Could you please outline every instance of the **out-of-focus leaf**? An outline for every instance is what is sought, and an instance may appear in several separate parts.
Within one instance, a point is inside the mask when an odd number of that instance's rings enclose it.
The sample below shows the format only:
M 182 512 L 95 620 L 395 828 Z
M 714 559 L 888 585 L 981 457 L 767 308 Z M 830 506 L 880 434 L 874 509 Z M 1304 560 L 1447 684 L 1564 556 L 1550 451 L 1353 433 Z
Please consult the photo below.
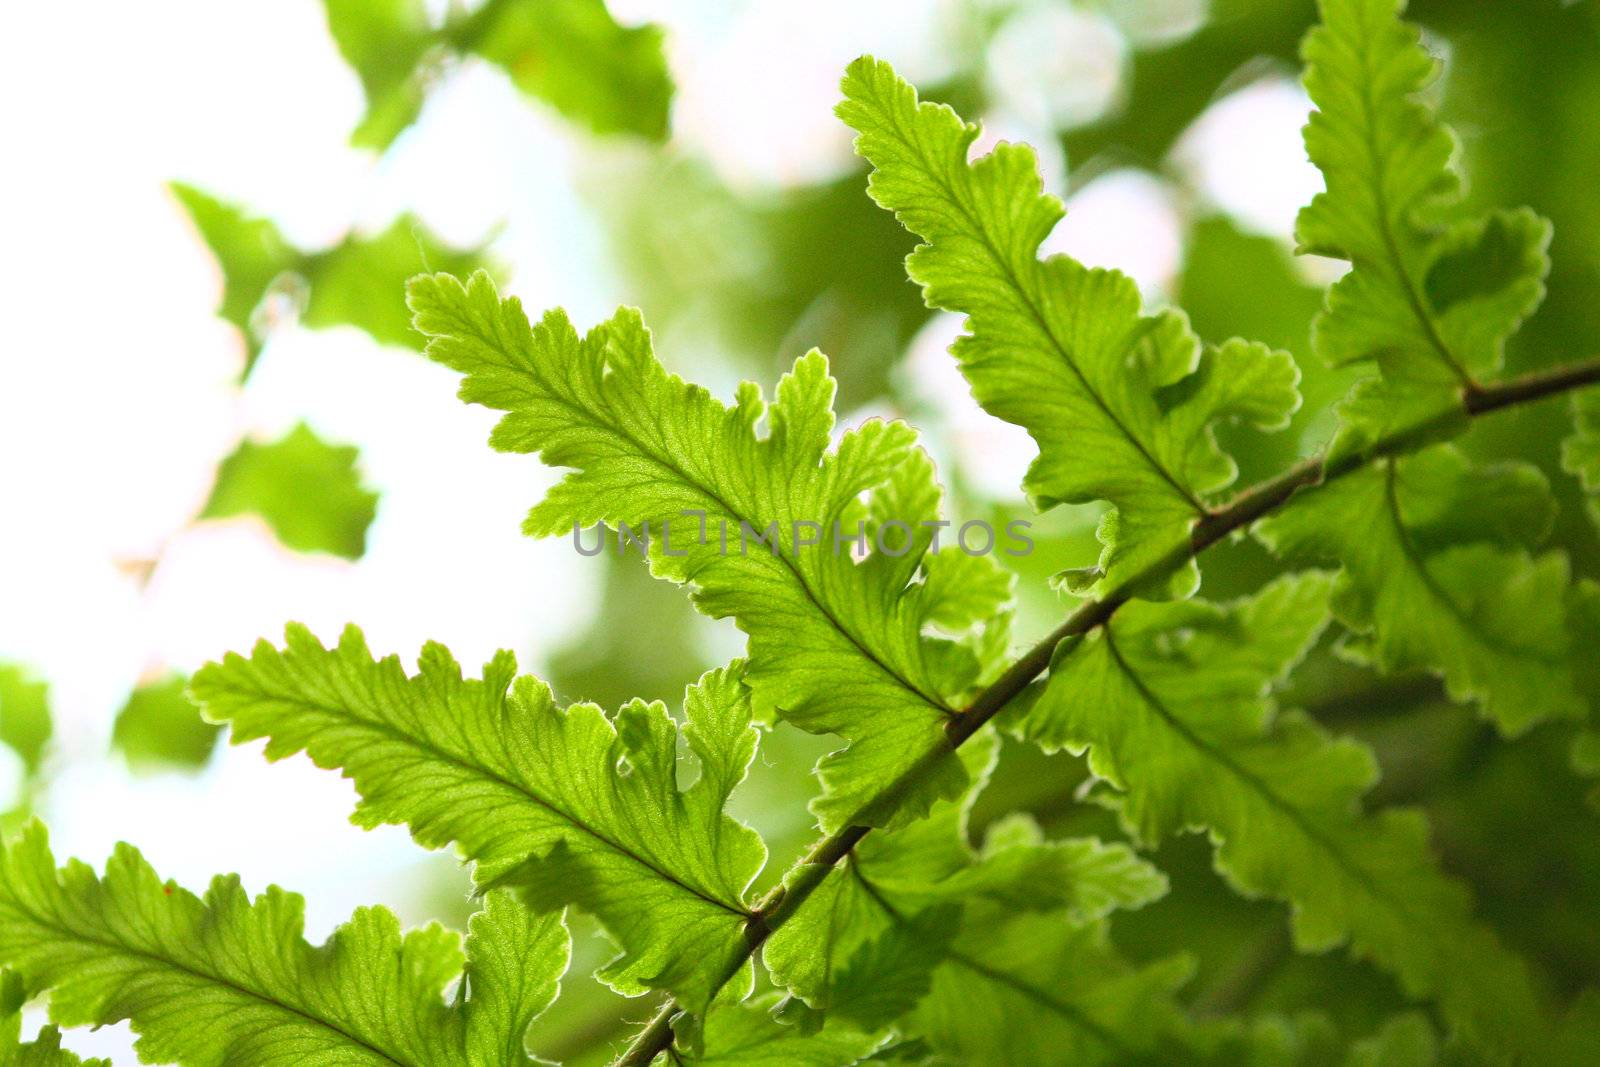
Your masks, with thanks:
M 1572 409 L 1576 430 L 1562 445 L 1562 467 L 1578 478 L 1583 488 L 1590 496 L 1588 511 L 1596 523 L 1600 525 L 1600 389 L 1588 389 L 1572 396 Z
M 605 537 L 604 557 L 575 563 L 603 571 L 599 608 L 594 624 L 562 645 L 550 658 L 550 686 L 565 699 L 594 702 L 603 706 L 619 706 L 633 698 L 672 701 L 700 674 L 701 650 L 695 629 L 698 618 L 678 590 L 651 577 L 636 557 L 616 557 L 613 531 L 585 534 L 585 546 L 590 537 Z
M 1293 63 L 1299 41 L 1315 14 L 1312 0 L 1211 0 L 1205 24 L 1183 41 L 1136 52 L 1126 72 L 1127 91 L 1109 114 L 1094 123 L 1068 131 L 1062 140 L 1075 173 L 1094 173 L 1086 164 L 1101 153 L 1155 169 L 1181 135 L 1210 104 L 1234 86 L 1250 63 L 1266 58 L 1280 62 L 1286 70 Z
M 546 102 L 567 117 L 600 134 L 629 133 L 660 142 L 668 135 L 670 106 L 674 88 L 665 60 L 662 28 L 653 24 L 629 28 L 619 25 L 601 0 L 489 0 L 461 29 L 457 38 L 478 54 L 503 68 L 521 90 Z
M 201 768 L 209 759 L 222 728 L 202 720 L 198 707 L 186 697 L 187 678 L 174 674 L 135 689 L 117 716 L 113 729 L 112 745 L 137 769 Z
M 353 145 L 382 150 L 416 119 L 424 103 L 427 73 L 419 68 L 436 45 L 424 0 L 324 0 L 329 29 L 342 55 L 360 78 L 369 109 L 350 138 Z
M 334 248 L 310 252 L 292 247 L 271 221 L 253 216 L 190 185 L 174 182 L 170 186 L 219 263 L 225 285 L 218 314 L 241 330 L 247 347 L 242 377 L 248 375 L 274 327 L 295 317 L 313 329 L 349 324 L 368 333 L 382 343 L 421 349 L 423 340 L 411 330 L 403 293 L 406 279 L 425 270 L 467 271 L 489 266 L 481 249 L 461 249 L 445 245 L 409 214 L 397 218 L 386 230 L 374 235 L 349 234 Z
M 1438 1061 L 1438 1041 L 1425 1016 L 1413 1013 L 1397 1017 L 1385 1024 L 1378 1033 L 1357 1043 L 1352 1049 L 1345 1062 L 1345 1067 L 1430 1067 Z
M 41 766 L 44 750 L 52 734 L 52 723 L 48 700 L 48 687 L 46 683 L 34 680 L 23 668 L 14 664 L 0 663 L 0 740 L 13 749 L 21 760 L 26 774 L 30 777 L 37 774 Z
M 687 330 L 694 340 L 728 350 L 747 370 L 780 373 L 813 346 L 828 353 L 839 384 L 841 409 L 850 410 L 888 392 L 890 370 L 930 314 L 915 288 L 906 284 L 902 263 L 915 244 L 903 228 L 862 194 L 859 173 L 822 185 L 778 193 L 742 194 L 725 187 L 707 167 L 695 161 L 654 155 L 610 165 L 587 184 L 629 283 L 630 301 L 645 309 L 657 333 L 668 340 Z
M 366 531 L 375 517 L 378 494 L 363 488 L 356 465 L 357 451 L 354 447 L 327 444 L 302 422 L 281 440 L 262 445 L 246 440 L 220 465 L 215 485 L 200 518 L 221 518 L 250 513 L 262 517 L 286 546 L 302 552 L 325 552 L 355 560 L 365 552 Z
M 502 68 L 521 91 L 550 105 L 566 118 L 598 134 L 631 134 L 657 141 L 667 138 L 673 85 L 665 58 L 662 28 L 653 24 L 625 28 L 612 17 L 603 0 L 488 0 L 469 13 L 453 15 L 441 25 L 433 25 L 421 0 L 325 0 L 329 27 L 342 54 L 360 78 L 369 107 L 351 139 L 357 146 L 383 150 L 418 117 L 429 85 L 452 59 L 474 54 Z

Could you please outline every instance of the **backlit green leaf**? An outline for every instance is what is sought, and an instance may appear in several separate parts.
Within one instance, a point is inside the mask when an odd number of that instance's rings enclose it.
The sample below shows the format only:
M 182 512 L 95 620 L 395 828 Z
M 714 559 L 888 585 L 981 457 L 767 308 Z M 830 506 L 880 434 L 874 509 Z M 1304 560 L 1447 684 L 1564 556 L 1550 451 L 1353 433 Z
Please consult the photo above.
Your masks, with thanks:
M 283 651 L 261 641 L 250 659 L 233 655 L 196 673 L 191 690 L 211 720 L 230 722 L 235 744 L 266 736 L 271 760 L 305 750 L 320 766 L 342 770 L 362 796 L 353 819 L 360 825 L 405 824 L 425 848 L 452 844 L 472 862 L 479 886 L 515 884 L 543 911 L 574 903 L 598 917 L 624 950 L 602 973 L 606 981 L 626 994 L 666 988 L 698 1008 L 738 969 L 748 914 L 746 892 L 767 854 L 758 835 L 722 812 L 724 804 L 755 752 L 756 736 L 738 666 L 709 673 L 687 692 L 682 734 L 662 704 L 634 701 L 609 717 L 592 703 L 559 708 L 545 684 L 530 676 L 517 677 L 514 656 L 503 651 L 485 666 L 482 680 L 468 680 L 442 645 L 423 649 L 417 674 L 408 676 L 395 656 L 374 661 L 359 631 L 350 626 L 335 649 L 327 650 L 303 627 L 290 626 Z M 700 761 L 700 778 L 686 790 L 676 784 L 679 736 Z
M 67 1027 L 131 1021 L 142 1062 L 211 1067 L 298 1067 L 305 1064 L 500 1067 L 533 1062 L 524 1051 L 524 1035 L 532 1020 L 553 1000 L 569 954 L 560 915 L 533 916 L 507 893 L 493 893 L 471 924 L 463 955 L 460 936 L 435 924 L 402 934 L 395 916 L 383 908 L 363 908 L 320 947 L 302 938 L 302 898 L 274 887 L 251 902 L 234 876 L 216 877 L 203 899 L 160 879 L 134 848 L 119 844 L 102 877 L 77 860 L 57 870 L 43 828 L 35 824 L 0 853 L 0 962 L 18 972 L 29 989 L 49 989 L 51 1021 Z M 447 1002 L 446 987 L 460 978 L 458 992 Z

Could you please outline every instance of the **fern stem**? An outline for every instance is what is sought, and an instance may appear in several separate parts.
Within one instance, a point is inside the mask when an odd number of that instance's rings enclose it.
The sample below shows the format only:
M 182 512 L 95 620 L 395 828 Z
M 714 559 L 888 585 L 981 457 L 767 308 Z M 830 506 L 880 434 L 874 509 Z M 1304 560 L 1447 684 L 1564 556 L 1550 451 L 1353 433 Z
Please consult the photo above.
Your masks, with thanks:
M 948 748 L 929 756 L 939 756 L 963 744 L 1047 670 L 1064 642 L 1079 638 L 1106 623 L 1137 589 L 1284 505 L 1301 489 L 1351 474 L 1377 459 L 1408 452 L 1430 441 L 1454 421 L 1544 399 L 1600 382 L 1600 356 L 1549 370 L 1462 390 L 1460 406 L 1380 440 L 1365 452 L 1346 452 L 1331 460 L 1316 456 L 1240 492 L 1228 504 L 1208 512 L 1195 526 L 1189 538 L 1139 573 L 1100 598 L 1080 605 L 1061 625 L 1021 656 L 994 682 L 945 725 Z M 785 922 L 839 861 L 848 855 L 872 828 L 855 824 L 821 839 L 754 908 L 744 956 L 736 965 L 743 966 L 770 934 Z M 673 1042 L 671 1023 L 682 1009 L 669 1000 L 617 1061 L 614 1067 L 645 1067 Z M 901 779 L 887 785 L 885 793 L 899 792 L 907 784 Z M 907 773 L 914 776 L 935 759 L 920 761 Z

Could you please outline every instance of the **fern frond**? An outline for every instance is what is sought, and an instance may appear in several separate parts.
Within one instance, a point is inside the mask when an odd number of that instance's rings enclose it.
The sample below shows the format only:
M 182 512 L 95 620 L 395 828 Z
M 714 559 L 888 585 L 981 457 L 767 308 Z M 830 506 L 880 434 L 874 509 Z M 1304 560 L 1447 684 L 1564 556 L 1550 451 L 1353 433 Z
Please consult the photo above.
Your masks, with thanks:
M 967 845 L 967 815 L 993 763 L 996 748 L 992 731 L 963 746 L 961 756 L 976 784 L 958 801 L 940 801 L 924 821 L 863 841 L 844 868 L 829 875 L 763 946 L 763 960 L 775 983 L 819 1009 L 864 1029 L 900 1021 L 896 1028 L 959 1062 L 1039 1062 L 1040 1050 L 1054 1046 L 1057 1057 L 1084 1063 L 1121 1062 L 1134 1050 L 1150 1048 L 1177 1016 L 1169 994 L 1189 969 L 1180 959 L 1134 969 L 1111 949 L 1102 919 L 1115 909 L 1141 907 L 1166 892 L 1166 879 L 1123 845 L 1107 845 L 1089 838 L 1046 843 L 1029 821 L 1017 818 L 992 828 L 980 853 Z
M 234 876 L 218 876 L 203 899 L 160 879 L 134 848 L 119 844 L 101 877 L 76 860 L 57 870 L 43 828 L 35 823 L 0 853 L 0 963 L 18 972 L 26 988 L 50 991 L 50 1019 L 63 1027 L 131 1022 L 142 1062 L 206 1067 L 299 1067 L 304 1064 L 502 1067 L 533 1062 L 523 1048 L 528 1025 L 554 998 L 568 959 L 568 939 L 559 914 L 534 916 L 507 892 L 494 892 L 471 922 L 463 954 L 460 936 L 435 924 L 402 934 L 395 916 L 383 908 L 362 908 L 321 947 L 302 938 L 303 900 L 274 886 L 251 902 Z M 458 978 L 462 985 L 448 1004 L 445 989 Z
M 1452 165 L 1456 139 L 1419 97 L 1433 81 L 1438 65 L 1420 43 L 1418 30 L 1399 18 L 1405 0 L 1321 0 L 1321 21 L 1304 42 L 1305 85 L 1316 108 L 1304 133 L 1308 154 L 1324 175 L 1326 187 L 1300 215 L 1296 229 L 1301 250 L 1350 261 L 1352 270 L 1332 287 L 1314 327 L 1314 347 L 1332 364 L 1376 361 L 1381 377 L 1362 384 L 1342 409 L 1345 426 L 1335 450 L 1367 447 L 1381 435 L 1448 409 L 1501 366 L 1504 342 L 1543 299 L 1551 230 L 1548 222 L 1526 209 L 1471 216 L 1464 209 L 1461 180 Z
M 573 903 L 598 917 L 624 950 L 601 976 L 624 994 L 664 988 L 701 1008 L 744 957 L 747 888 L 765 862 L 765 847 L 756 833 L 724 813 L 724 804 L 754 755 L 757 739 L 738 665 L 709 673 L 687 691 L 682 738 L 700 761 L 701 777 L 686 790 L 677 788 L 678 728 L 660 703 L 631 702 L 610 718 L 592 703 L 558 708 L 547 686 L 531 676 L 517 677 L 514 656 L 502 651 L 484 669 L 482 680 L 465 679 L 448 651 L 435 643 L 424 647 L 416 676 L 407 676 L 396 657 L 373 660 L 358 629 L 348 627 L 337 647 L 328 651 L 304 627 L 290 626 L 282 651 L 262 641 L 248 660 L 235 654 L 196 673 L 191 690 L 209 718 L 230 723 L 235 744 L 266 736 L 268 759 L 305 751 L 321 767 L 342 769 L 361 797 L 354 819 L 359 825 L 404 824 L 425 848 L 452 844 L 472 862 L 479 887 L 514 883 L 542 910 Z
M 1532 554 L 1549 530 L 1556 508 L 1543 475 L 1532 467 L 1509 464 L 1476 468 L 1447 444 L 1408 457 L 1386 459 L 1342 479 L 1302 491 L 1291 506 L 1261 522 L 1255 533 L 1277 554 L 1293 564 L 1343 564 L 1332 606 L 1340 621 L 1368 640 L 1347 646 L 1387 672 L 1421 669 L 1441 674 L 1453 699 L 1477 703 L 1503 733 L 1516 736 L 1542 721 L 1583 716 L 1586 706 L 1573 681 L 1566 607 L 1569 567 L 1561 553 Z
M 849 66 L 838 114 L 858 132 L 857 151 L 874 165 L 868 187 L 873 198 L 925 241 L 906 261 L 929 306 L 966 314 L 968 332 L 951 348 L 981 405 L 993 415 L 1026 428 L 1040 448 L 1023 484 L 1039 506 L 1107 500 L 1115 509 L 1101 527 L 1103 573 L 1113 582 L 1152 564 L 1206 515 L 1212 495 L 1234 482 L 1238 468 L 1212 438 L 1211 425 L 1222 419 L 1239 419 L 1263 428 L 1281 428 L 1298 405 L 1298 370 L 1288 354 L 1236 340 L 1205 350 L 1180 311 L 1143 316 L 1137 286 L 1121 272 L 1089 269 L 1063 255 L 1039 260 L 1038 248 L 1064 214 L 1060 202 L 1043 192 L 1032 148 L 1006 143 L 972 164 L 967 158 L 979 131 L 946 106 L 918 102 L 916 91 L 885 63 L 864 56 Z M 1172 579 L 1179 593 L 1192 591 L 1198 576 L 1190 562 Z
M 1059 649 L 1046 690 L 1013 728 L 1049 748 L 1087 749 L 1092 772 L 1118 790 L 1122 819 L 1137 838 L 1152 845 L 1174 834 L 1204 827 L 1217 843 L 1218 868 L 1238 890 L 1291 903 L 1296 944 L 1305 951 L 1321 951 L 1349 941 L 1353 952 L 1396 974 L 1410 994 L 1438 999 L 1444 1015 L 1478 1046 L 1502 1052 L 1534 1048 L 1542 1024 L 1534 991 L 1523 965 L 1472 919 L 1468 892 L 1440 872 L 1429 855 L 1426 824 L 1417 812 L 1391 810 L 1370 816 L 1360 814 L 1360 798 L 1377 776 L 1373 756 L 1361 745 L 1331 738 L 1302 715 L 1274 715 L 1268 687 L 1296 662 L 1325 625 L 1333 583 L 1326 575 L 1307 573 L 1278 580 L 1250 599 L 1222 606 L 1197 601 L 1169 604 L 1129 603 L 1102 630 Z
M 741 385 L 732 408 L 663 369 L 637 312 L 625 309 L 581 338 L 560 310 L 531 328 L 517 299 L 501 300 L 488 277 L 478 273 L 466 285 L 447 275 L 422 276 L 411 283 L 410 300 L 431 357 L 464 373 L 462 399 L 506 411 L 491 440 L 498 450 L 538 453 L 547 464 L 573 469 L 530 513 L 525 529 L 533 535 L 563 534 L 598 523 L 652 531 L 651 565 L 659 575 L 693 584 L 696 606 L 713 617 L 732 617 L 749 636 L 747 680 L 758 702 L 806 731 L 837 734 L 850 744 L 818 765 L 825 792 L 812 806 L 825 828 L 902 823 L 965 785 L 960 764 L 945 754 L 906 793 L 885 797 L 880 790 L 938 748 L 958 697 L 975 683 L 983 669 L 979 644 L 926 632 L 965 628 L 1000 610 L 1010 585 L 990 557 L 929 561 L 941 495 L 930 462 L 905 424 L 872 419 L 843 433 L 830 450 L 835 385 L 820 352 L 808 353 L 781 381 L 769 411 L 754 384 Z M 865 537 L 877 549 L 858 563 L 837 535 Z M 755 427 L 765 410 L 769 431 L 763 438 Z

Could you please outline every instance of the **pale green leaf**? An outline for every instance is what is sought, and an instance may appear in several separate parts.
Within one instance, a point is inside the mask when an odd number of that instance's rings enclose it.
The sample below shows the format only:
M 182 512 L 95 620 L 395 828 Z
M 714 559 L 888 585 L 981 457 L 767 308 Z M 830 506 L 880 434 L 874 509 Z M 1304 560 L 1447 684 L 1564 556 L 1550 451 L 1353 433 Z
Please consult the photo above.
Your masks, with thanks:
M 536 917 L 506 892 L 490 893 L 485 910 L 473 918 L 463 954 L 460 936 L 435 924 L 402 934 L 397 919 L 383 908 L 362 908 L 321 947 L 302 938 L 303 901 L 275 886 L 251 902 L 234 876 L 216 877 L 203 899 L 160 879 L 134 848 L 119 844 L 101 877 L 80 861 L 56 869 L 43 828 L 35 823 L 0 853 L 0 961 L 18 972 L 29 989 L 50 990 L 50 1019 L 63 1027 L 131 1022 L 142 1062 L 206 1067 L 299 1067 L 304 1064 L 502 1067 L 533 1062 L 524 1051 L 524 1032 L 554 997 L 568 958 L 567 936 L 558 914 Z M 444 993 L 459 978 L 463 984 L 447 1003 Z
M 838 113 L 859 134 L 855 147 L 874 167 L 868 188 L 874 199 L 924 240 L 906 264 L 930 306 L 964 313 L 968 332 L 952 348 L 980 404 L 992 414 L 1028 429 L 1040 450 L 1023 484 L 1038 505 L 1108 501 L 1114 509 L 1102 526 L 1102 572 L 1113 578 L 1137 572 L 1182 545 L 1214 494 L 1232 484 L 1238 470 L 1212 439 L 1212 425 L 1231 418 L 1265 428 L 1281 428 L 1298 405 L 1298 371 L 1289 355 L 1237 340 L 1206 350 L 1177 310 L 1146 317 L 1134 282 L 1118 271 L 1092 270 L 1060 254 L 1041 261 L 1038 248 L 1064 214 L 1060 202 L 1043 191 L 1031 147 L 1003 143 L 973 164 L 967 161 L 979 131 L 946 106 L 918 102 L 916 92 L 885 63 L 865 57 L 850 65 Z M 1191 591 L 1198 575 L 1190 564 L 1173 580 L 1179 592 Z
M 416 119 L 423 106 L 429 71 L 424 61 L 437 46 L 424 0 L 324 0 L 329 30 L 343 57 L 360 78 L 368 109 L 350 138 L 353 145 L 382 150 Z
M 303 552 L 324 552 L 355 560 L 364 554 L 367 530 L 376 515 L 378 495 L 363 487 L 355 447 L 325 443 L 303 422 L 279 440 L 261 444 L 246 439 L 221 463 L 209 498 L 199 517 L 213 519 L 252 513 L 264 519 L 285 546 Z
M 1548 531 L 1554 508 L 1543 475 L 1520 464 L 1474 468 L 1451 446 L 1439 446 L 1409 457 L 1390 459 L 1298 494 L 1293 503 L 1257 526 L 1257 532 L 1273 551 L 1294 564 L 1342 563 L 1333 609 L 1342 622 L 1357 633 L 1370 635 L 1368 656 L 1385 673 L 1424 668 L 1442 676 L 1453 699 L 1474 702 L 1506 735 L 1517 735 L 1543 720 L 1583 715 L 1584 703 L 1575 688 L 1570 662 L 1565 603 L 1569 574 L 1565 558 L 1558 553 L 1530 554 Z
M 456 40 L 502 68 L 520 90 L 549 104 L 564 116 L 599 134 L 632 134 L 659 142 L 667 138 L 674 85 L 666 65 L 663 28 L 653 24 L 625 27 L 616 21 L 602 0 L 489 0 L 456 34 Z
M 216 725 L 203 721 L 197 706 L 186 696 L 188 681 L 183 675 L 173 674 L 135 688 L 118 714 L 113 727 L 112 744 L 134 768 L 141 770 L 175 768 L 194 770 L 204 766 L 209 760 L 221 731 Z
M 0 741 L 10 747 L 21 760 L 26 775 L 37 775 L 41 767 L 46 747 L 53 733 L 47 684 L 36 680 L 19 665 L 0 662 Z
M 1333 287 L 1313 332 L 1317 351 L 1333 365 L 1375 360 L 1382 378 L 1364 384 L 1342 410 L 1347 427 L 1334 451 L 1368 446 L 1380 436 L 1458 406 L 1462 389 L 1500 369 L 1505 341 L 1543 299 L 1550 225 L 1527 209 L 1469 217 L 1463 206 L 1462 183 L 1452 165 L 1456 139 L 1419 96 L 1433 81 L 1439 66 L 1421 45 L 1416 28 L 1398 19 L 1405 0 L 1321 0 L 1322 22 L 1304 43 L 1305 84 L 1316 108 L 1305 131 L 1306 151 L 1323 173 L 1327 188 L 1301 214 L 1296 227 L 1300 250 L 1350 261 L 1353 269 Z
M 532 453 L 571 472 L 531 511 L 525 527 L 530 534 L 564 536 L 597 523 L 651 533 L 651 565 L 658 575 L 691 584 L 697 606 L 712 617 L 732 617 L 749 636 L 748 680 L 760 706 L 811 732 L 836 734 L 851 743 L 818 766 L 825 792 L 812 806 L 828 831 L 849 824 L 892 825 L 920 814 L 938 797 L 959 794 L 966 777 L 945 742 L 944 724 L 999 650 L 975 637 L 929 635 L 929 628 L 970 630 L 980 613 L 1000 610 L 1008 583 L 991 557 L 939 563 L 928 555 L 941 496 L 932 465 L 905 424 L 871 419 L 843 433 L 831 449 L 833 383 L 822 354 L 807 354 L 781 382 L 769 411 L 755 384 L 741 385 L 732 408 L 663 369 L 637 312 L 625 309 L 581 338 L 561 311 L 552 311 L 531 330 L 517 299 L 501 300 L 488 276 L 477 274 L 465 285 L 445 274 L 415 279 L 409 296 L 431 357 L 465 373 L 461 398 L 508 412 L 491 437 L 496 449 Z M 857 563 L 850 539 L 863 536 L 873 551 Z M 755 429 L 765 410 L 767 433 Z
M 452 844 L 474 864 L 479 886 L 515 883 L 543 910 L 573 903 L 597 916 L 624 950 L 601 975 L 624 994 L 667 988 L 698 1011 L 723 981 L 742 969 L 748 886 L 765 862 L 765 848 L 756 833 L 724 814 L 723 805 L 755 753 L 756 735 L 738 665 L 709 673 L 687 691 L 682 738 L 700 762 L 700 777 L 688 790 L 677 787 L 678 729 L 662 704 L 633 701 L 610 718 L 592 703 L 558 708 L 547 686 L 531 676 L 517 677 L 514 656 L 502 651 L 484 669 L 483 680 L 467 680 L 444 647 L 432 643 L 422 651 L 417 675 L 408 676 L 395 656 L 374 661 L 358 629 L 348 627 L 336 649 L 326 650 L 304 627 L 290 626 L 283 651 L 259 642 L 249 660 L 235 654 L 196 673 L 191 690 L 211 720 L 230 722 L 234 743 L 267 736 L 270 760 L 305 750 L 319 766 L 342 769 L 361 796 L 354 819 L 359 825 L 405 824 L 425 848 Z
M 1297 661 L 1325 624 L 1332 581 L 1319 573 L 1281 578 L 1253 598 L 1223 606 L 1201 602 L 1128 604 L 1101 630 L 1058 650 L 1047 689 L 1015 728 L 1048 748 L 1088 749 L 1092 772 L 1119 790 L 1122 820 L 1139 839 L 1153 845 L 1174 834 L 1205 829 L 1217 845 L 1217 868 L 1240 893 L 1290 902 L 1295 944 L 1304 951 L 1322 951 L 1341 944 L 1397 975 L 1409 995 L 1437 999 L 1446 1018 L 1476 1045 L 1499 1053 L 1536 1047 L 1541 1021 L 1528 974 L 1487 929 L 1473 922 L 1468 892 L 1440 872 L 1429 853 L 1426 824 L 1418 812 L 1397 810 L 1362 815 L 1360 801 L 1378 772 L 1370 751 L 1352 741 L 1333 739 L 1302 715 L 1275 715 L 1268 688 Z

